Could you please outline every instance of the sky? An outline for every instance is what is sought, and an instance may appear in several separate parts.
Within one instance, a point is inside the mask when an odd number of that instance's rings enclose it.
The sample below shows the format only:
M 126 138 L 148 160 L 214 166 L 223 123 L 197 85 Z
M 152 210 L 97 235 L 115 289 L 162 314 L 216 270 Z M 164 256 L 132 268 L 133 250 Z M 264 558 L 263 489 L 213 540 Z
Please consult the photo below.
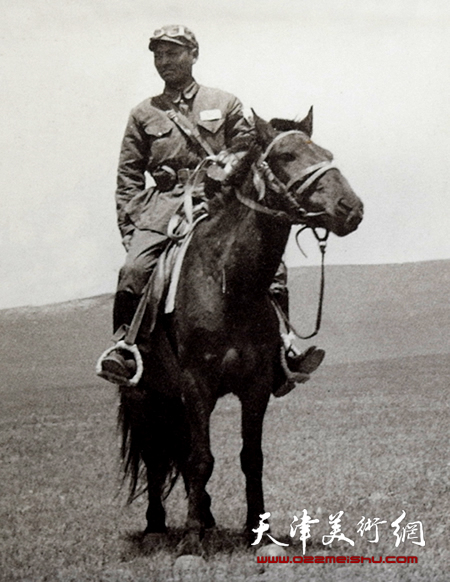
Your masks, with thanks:
M 450 4 L 445 0 L 190 0 L 38 0 L 0 0 L 2 18 L 0 24 L 0 194 L 1 198 L 0 231 L 1 267 L 0 308 L 43 304 L 113 292 L 125 256 L 116 224 L 114 194 L 119 148 L 130 108 L 163 89 L 146 46 L 153 30 L 168 23 L 184 23 L 196 33 L 201 54 L 193 72 L 198 82 L 237 94 L 248 111 L 252 107 L 261 117 L 301 118 L 314 105 L 314 141 L 333 152 L 337 164 L 365 205 L 365 218 L 358 231 L 345 238 L 330 237 L 326 261 L 335 264 L 399 263 L 450 258 L 449 216 L 450 88 Z M 309 257 L 305 258 L 291 241 L 286 256 L 289 265 L 318 265 L 320 252 L 306 235 L 303 244 Z

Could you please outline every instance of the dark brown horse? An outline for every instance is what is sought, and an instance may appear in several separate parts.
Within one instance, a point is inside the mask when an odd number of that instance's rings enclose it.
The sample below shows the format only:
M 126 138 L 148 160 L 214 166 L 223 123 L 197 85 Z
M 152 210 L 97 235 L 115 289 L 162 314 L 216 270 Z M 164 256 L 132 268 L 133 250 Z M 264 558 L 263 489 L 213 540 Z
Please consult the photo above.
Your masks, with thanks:
M 268 293 L 286 246 L 291 226 L 297 224 L 323 228 L 343 237 L 355 230 L 362 219 L 362 204 L 338 169 L 333 166 L 331 154 L 311 141 L 312 119 L 310 115 L 300 123 L 273 119 L 271 125 L 256 117 L 256 140 L 219 195 L 210 201 L 210 217 L 198 224 L 185 257 L 177 291 L 175 313 L 162 317 L 150 338 L 141 335 L 139 346 L 145 363 L 145 373 L 138 387 L 121 389 L 121 414 L 125 467 L 132 475 L 132 496 L 135 492 L 141 464 L 146 473 L 148 495 L 147 532 L 164 532 L 166 528 L 163 500 L 175 475 L 182 473 L 188 497 L 188 511 L 183 550 L 187 553 L 199 553 L 204 530 L 215 523 L 210 508 L 210 498 L 205 488 L 214 467 L 210 444 L 210 416 L 219 397 L 230 392 L 238 397 L 242 406 L 242 437 L 241 466 L 246 478 L 247 512 L 246 531 L 250 536 L 264 510 L 262 483 L 263 457 L 261 446 L 263 419 L 271 393 L 284 381 L 280 360 L 280 338 L 279 323 Z

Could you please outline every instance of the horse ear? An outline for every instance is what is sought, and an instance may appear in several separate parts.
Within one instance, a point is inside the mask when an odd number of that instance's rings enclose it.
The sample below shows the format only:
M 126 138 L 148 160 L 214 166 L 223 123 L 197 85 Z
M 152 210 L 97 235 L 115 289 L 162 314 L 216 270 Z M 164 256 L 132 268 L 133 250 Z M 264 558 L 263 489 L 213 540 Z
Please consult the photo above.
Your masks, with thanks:
M 312 136 L 313 130 L 313 106 L 311 106 L 307 115 L 304 119 L 297 124 L 300 131 L 302 131 L 308 135 L 310 137 Z
M 276 132 L 271 125 L 258 116 L 252 108 L 252 114 L 253 114 L 256 132 L 256 136 L 259 143 L 264 147 L 268 145 L 276 136 Z

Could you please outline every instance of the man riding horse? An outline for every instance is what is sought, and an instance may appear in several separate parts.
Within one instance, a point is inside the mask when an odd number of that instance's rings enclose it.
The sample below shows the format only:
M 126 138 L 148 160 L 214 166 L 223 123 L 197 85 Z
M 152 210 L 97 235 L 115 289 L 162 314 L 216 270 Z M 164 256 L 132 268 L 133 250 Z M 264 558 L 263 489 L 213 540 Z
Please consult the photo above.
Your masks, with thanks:
M 199 85 L 192 76 L 192 68 L 198 57 L 199 47 L 194 35 L 186 26 L 170 25 L 155 31 L 149 42 L 149 50 L 153 52 L 155 68 L 166 85 L 162 94 L 144 101 L 131 111 L 122 144 L 118 169 L 116 197 L 118 224 L 127 256 L 119 276 L 113 311 L 113 324 L 116 339 L 120 339 L 120 331 L 131 324 L 145 286 L 161 254 L 170 240 L 167 233 L 168 222 L 181 205 L 186 185 L 198 164 L 208 156 L 214 161 L 208 180 L 210 187 L 220 189 L 220 184 L 237 164 L 243 152 L 247 151 L 254 138 L 254 130 L 244 115 L 240 101 L 232 95 L 223 91 Z M 325 354 L 323 350 L 312 347 L 302 354 L 283 335 L 288 368 L 297 382 L 304 382 L 321 363 Z M 124 384 L 134 375 L 136 363 L 129 353 L 118 348 L 109 352 L 101 363 L 101 376 Z M 288 298 L 286 268 L 282 263 L 270 293 L 288 316 Z M 150 174 L 154 184 L 146 188 L 146 173 Z

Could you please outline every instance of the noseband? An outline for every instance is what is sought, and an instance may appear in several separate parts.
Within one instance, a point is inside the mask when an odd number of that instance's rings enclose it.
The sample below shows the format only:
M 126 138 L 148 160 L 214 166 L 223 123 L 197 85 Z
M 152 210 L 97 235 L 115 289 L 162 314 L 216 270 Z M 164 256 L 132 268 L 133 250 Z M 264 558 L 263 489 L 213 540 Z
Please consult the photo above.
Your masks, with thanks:
M 237 190 L 236 195 L 239 201 L 245 205 L 257 211 L 274 216 L 276 218 L 287 218 L 290 222 L 297 223 L 300 216 L 300 224 L 305 219 L 318 216 L 324 214 L 324 212 L 307 212 L 295 197 L 301 197 L 308 188 L 319 178 L 328 171 L 337 167 L 333 162 L 325 160 L 312 165 L 302 170 L 299 174 L 295 176 L 286 184 L 276 177 L 266 160 L 270 152 L 276 143 L 288 135 L 297 134 L 303 135 L 303 133 L 297 130 L 291 130 L 277 135 L 257 161 L 252 165 L 253 173 L 253 183 L 258 193 L 258 200 L 264 200 L 266 193 L 266 188 L 285 198 L 294 209 L 298 216 L 294 221 L 289 214 L 283 210 L 272 209 L 244 196 Z

